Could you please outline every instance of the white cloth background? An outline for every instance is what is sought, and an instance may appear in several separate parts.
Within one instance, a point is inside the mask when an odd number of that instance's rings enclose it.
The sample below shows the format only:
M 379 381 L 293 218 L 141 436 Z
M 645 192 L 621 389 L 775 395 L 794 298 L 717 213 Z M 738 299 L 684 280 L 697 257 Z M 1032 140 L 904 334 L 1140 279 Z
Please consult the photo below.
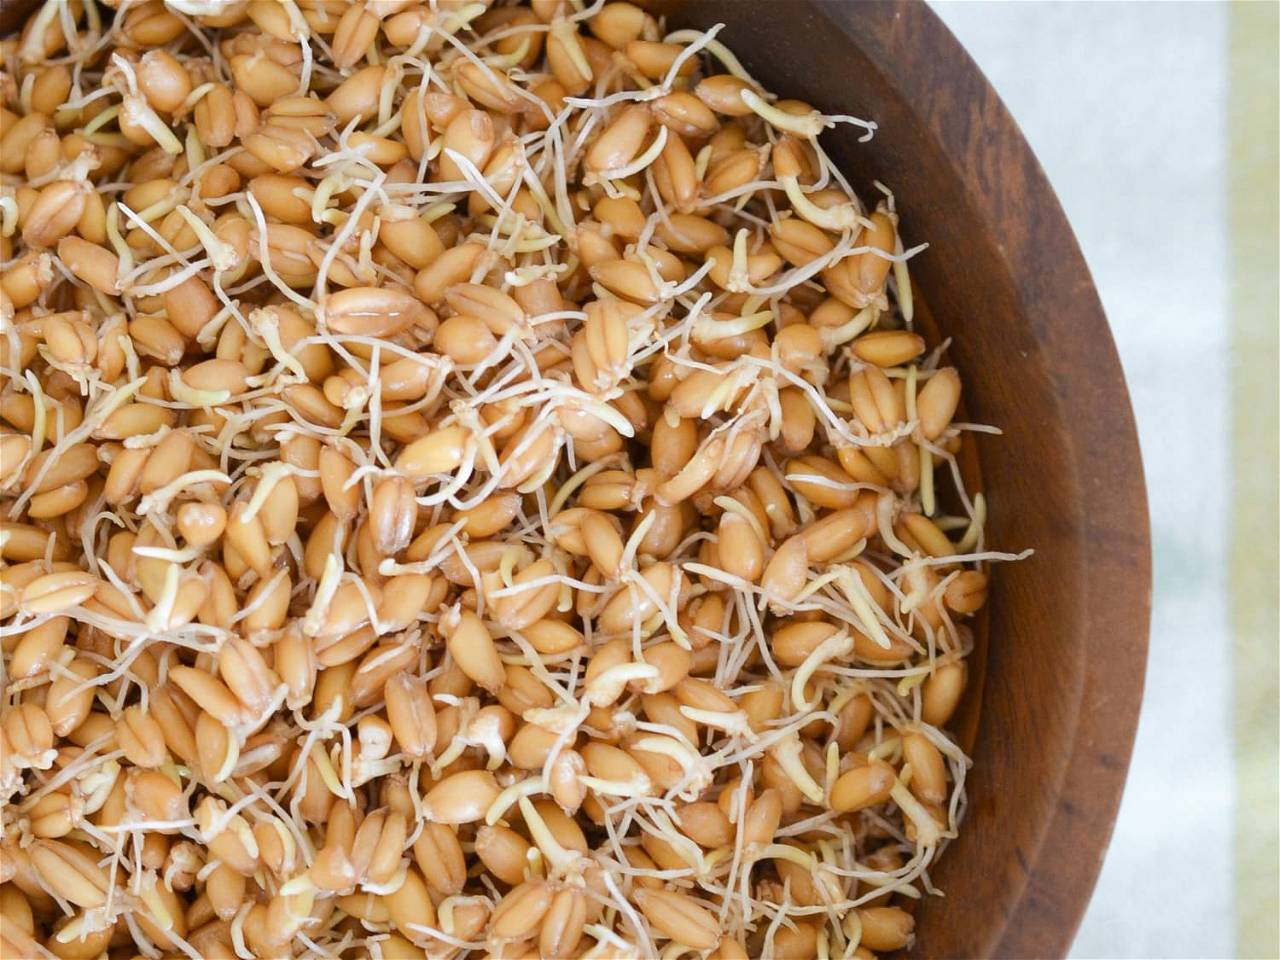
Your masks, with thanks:
M 1229 485 L 1227 203 L 1227 9 L 1226 5 L 1141 3 L 947 3 L 933 6 L 983 69 L 1016 118 L 1058 193 L 1096 280 L 1126 371 L 1145 459 L 1154 546 L 1154 606 L 1146 691 L 1132 767 L 1110 851 L 1072 952 L 1075 957 L 1222 957 L 1234 954 L 1232 890 L 1231 650 L 1225 594 Z

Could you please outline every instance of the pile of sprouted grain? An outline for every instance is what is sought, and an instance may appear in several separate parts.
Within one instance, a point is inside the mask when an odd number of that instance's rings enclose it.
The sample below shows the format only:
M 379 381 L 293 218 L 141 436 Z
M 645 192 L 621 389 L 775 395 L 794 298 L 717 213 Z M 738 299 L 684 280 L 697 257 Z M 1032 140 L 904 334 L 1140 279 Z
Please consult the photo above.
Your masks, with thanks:
M 0 953 L 7 957 L 867 957 L 909 944 L 931 863 L 958 828 L 968 760 L 944 729 L 965 687 L 970 618 L 986 601 L 984 505 L 960 483 L 959 377 L 913 328 L 911 288 L 891 194 L 865 207 L 824 153 L 818 135 L 837 123 L 874 126 L 765 92 L 710 30 L 673 32 L 630 3 L 289 0 L 46 1 L 0 50 L 0 291 L 0 536 L 4 698 L 0 738 Z

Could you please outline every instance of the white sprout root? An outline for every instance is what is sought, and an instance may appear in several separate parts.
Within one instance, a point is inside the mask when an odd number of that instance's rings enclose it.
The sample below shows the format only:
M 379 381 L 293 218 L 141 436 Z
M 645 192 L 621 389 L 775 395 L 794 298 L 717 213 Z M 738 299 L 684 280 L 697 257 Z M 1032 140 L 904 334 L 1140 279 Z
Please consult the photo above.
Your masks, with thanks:
M 653 956 L 872 956 L 911 945 L 915 923 L 903 904 L 937 892 L 928 872 L 962 824 L 969 759 L 947 728 L 963 694 L 992 564 L 1022 558 L 987 543 L 987 499 L 972 486 L 972 435 L 999 431 L 956 419 L 961 379 L 927 329 L 898 222 L 910 203 L 863 204 L 819 141 L 828 133 L 865 143 L 875 123 L 778 98 L 709 31 L 674 31 L 630 3 L 536 0 L 526 7 L 466 0 L 120 4 L 45 1 L 3 51 L 0 222 L 0 946 L 22 957 L 136 951 L 148 957 Z

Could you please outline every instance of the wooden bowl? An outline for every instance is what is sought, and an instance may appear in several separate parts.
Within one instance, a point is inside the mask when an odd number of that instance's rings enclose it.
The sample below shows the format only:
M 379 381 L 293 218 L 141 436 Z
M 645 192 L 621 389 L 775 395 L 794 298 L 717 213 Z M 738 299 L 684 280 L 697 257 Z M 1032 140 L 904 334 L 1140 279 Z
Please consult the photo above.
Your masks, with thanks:
M 963 375 L 968 416 L 1003 428 L 1003 436 L 981 438 L 978 446 L 989 512 L 988 542 L 1001 549 L 1036 548 L 1031 559 L 994 568 L 985 676 L 969 690 L 982 717 L 973 743 L 968 816 L 931 878 L 947 897 L 926 899 L 918 912 L 916 956 L 938 957 L 1048 957 L 1065 955 L 1089 898 L 1113 827 L 1132 747 L 1143 685 L 1150 604 L 1149 531 L 1142 466 L 1123 375 L 1100 302 L 1070 227 L 1038 162 L 999 97 L 955 38 L 924 3 L 899 4 L 778 0 L 690 0 L 652 4 L 675 26 L 706 28 L 723 21 L 721 38 L 768 88 L 831 113 L 852 113 L 880 124 L 872 142 L 857 144 L 860 131 L 843 124 L 822 141 L 864 198 L 874 198 L 877 178 L 895 191 L 905 244 L 931 243 L 912 263 L 912 274 L 943 333 L 956 336 L 951 356 Z
M 916 955 L 934 957 L 1047 957 L 1065 954 L 1089 898 L 1113 825 L 1131 752 L 1142 688 L 1150 602 L 1149 537 L 1142 468 L 1124 379 L 1099 300 L 1069 225 L 1036 159 L 992 87 L 939 19 L 925 5 L 798 0 L 649 0 L 678 26 L 728 25 L 720 36 L 767 86 L 831 112 L 854 113 L 881 125 L 872 143 L 857 144 L 857 131 L 842 125 L 823 141 L 864 197 L 873 197 L 876 178 L 895 189 L 907 243 L 929 240 L 930 248 L 912 262 L 912 273 L 942 331 L 957 337 L 951 355 L 963 374 L 968 416 L 1003 428 L 1004 436 L 980 440 L 979 453 L 989 505 L 989 542 L 1003 549 L 1036 548 L 1032 559 L 998 567 L 991 593 L 988 654 L 975 670 L 966 713 L 976 720 L 968 817 L 931 878 L 949 896 L 927 899 L 918 914 Z M 15 28 L 35 5 L 31 0 L 0 0 L 0 35 Z

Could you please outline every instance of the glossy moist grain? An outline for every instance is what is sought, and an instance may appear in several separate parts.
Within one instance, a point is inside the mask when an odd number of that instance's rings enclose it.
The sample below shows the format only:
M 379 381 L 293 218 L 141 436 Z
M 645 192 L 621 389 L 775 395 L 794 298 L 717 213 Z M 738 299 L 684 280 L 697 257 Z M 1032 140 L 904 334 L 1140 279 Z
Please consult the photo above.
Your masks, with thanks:
M 0 772 L 6 803 L 3 873 L 24 945 L 116 936 L 144 950 L 281 957 L 321 949 L 346 955 L 649 956 L 686 947 L 726 956 L 898 950 L 912 938 L 906 903 L 961 820 L 967 760 L 947 733 L 988 580 L 982 495 L 950 487 L 967 426 L 954 423 L 963 378 L 917 329 L 895 197 L 856 198 L 818 143 L 831 125 L 874 126 L 766 92 L 710 33 L 673 32 L 633 5 L 340 3 L 203 8 L 41 9 L 6 49 L 3 292 L 4 562 L 7 685 Z

